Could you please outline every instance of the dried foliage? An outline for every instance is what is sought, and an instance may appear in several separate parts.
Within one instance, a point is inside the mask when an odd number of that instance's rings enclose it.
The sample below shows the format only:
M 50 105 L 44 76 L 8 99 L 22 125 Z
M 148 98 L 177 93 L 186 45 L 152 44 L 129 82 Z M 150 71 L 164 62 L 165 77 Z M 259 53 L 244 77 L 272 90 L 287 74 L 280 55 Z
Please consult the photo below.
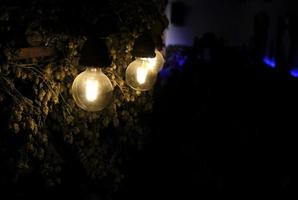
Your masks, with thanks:
M 150 30 L 153 35 L 160 36 L 167 25 L 167 20 L 163 13 L 166 2 L 150 0 L 143 1 L 135 0 L 122 1 L 118 0 L 110 0 L 99 7 L 78 5 L 69 7 L 60 3 L 42 4 L 38 1 L 34 1 L 29 5 L 18 6 L 12 5 L 0 6 L 0 31 L 2 36 L 0 42 L 1 52 L 6 51 L 6 56 L 1 53 L 0 78 L 0 118 L 1 122 L 0 147 L 0 158 L 4 160 L 3 168 L 7 167 L 7 174 L 4 178 L 16 181 L 24 174 L 36 173 L 42 175 L 49 186 L 61 183 L 60 175 L 63 171 L 66 163 L 78 163 L 82 168 L 85 174 L 92 179 L 101 181 L 108 177 L 114 188 L 123 177 L 120 168 L 122 160 L 126 159 L 129 148 L 142 147 L 146 136 L 150 131 L 148 123 L 152 106 L 152 92 L 140 93 L 131 89 L 125 84 L 124 77 L 126 67 L 133 59 L 130 53 L 135 38 L 144 31 Z M 94 31 L 106 39 L 111 53 L 113 62 L 111 68 L 107 68 L 104 72 L 110 79 L 115 88 L 113 102 L 103 111 L 94 113 L 86 112 L 78 108 L 73 101 L 70 89 L 73 80 L 83 69 L 78 64 L 81 49 L 86 39 L 88 27 L 84 25 L 87 21 L 101 27 Z M 26 46 L 54 47 L 57 53 L 54 57 L 20 60 L 16 58 L 17 48 Z M 112 27 L 104 26 L 110 23 L 114 23 Z M 82 12 L 74 12 L 80 8 Z M 101 12 L 96 12 L 97 8 Z

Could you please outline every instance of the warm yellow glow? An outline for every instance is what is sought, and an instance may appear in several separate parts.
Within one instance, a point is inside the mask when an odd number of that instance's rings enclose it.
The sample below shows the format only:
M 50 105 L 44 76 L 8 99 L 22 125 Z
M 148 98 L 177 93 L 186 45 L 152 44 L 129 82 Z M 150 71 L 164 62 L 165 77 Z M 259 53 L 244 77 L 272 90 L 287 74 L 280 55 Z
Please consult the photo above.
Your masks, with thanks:
M 137 59 L 130 63 L 126 70 L 125 76 L 126 82 L 129 86 L 135 90 L 140 91 L 147 91 L 153 88 L 155 82 L 157 77 L 157 71 L 153 69 L 152 71 L 150 68 L 150 63 L 148 59 L 149 58 L 135 58 Z M 154 60 L 151 61 L 154 62 Z
M 148 70 L 144 67 L 140 67 L 138 68 L 137 69 L 137 75 L 136 73 L 138 83 L 140 84 L 144 84 L 146 80 L 148 72 Z
M 146 66 L 150 71 L 158 73 L 163 67 L 164 66 L 164 62 L 165 62 L 162 54 L 157 50 L 155 50 L 155 52 L 156 56 L 153 58 L 139 58 L 142 60 L 145 62 L 146 62 Z
M 86 98 L 89 102 L 93 102 L 97 99 L 99 91 L 99 82 L 97 80 L 93 80 L 87 79 L 86 82 L 86 91 L 85 96 L 86 94 Z
M 156 65 L 157 61 L 157 58 L 155 57 L 153 58 L 147 58 L 148 64 L 147 65 L 150 70 L 155 70 Z
M 75 79 L 72 85 L 72 93 L 75 103 L 81 108 L 87 111 L 93 112 L 102 110 L 112 101 L 113 93 L 113 86 L 111 82 L 107 76 L 100 69 L 93 67 L 88 67 L 85 71 L 79 74 Z

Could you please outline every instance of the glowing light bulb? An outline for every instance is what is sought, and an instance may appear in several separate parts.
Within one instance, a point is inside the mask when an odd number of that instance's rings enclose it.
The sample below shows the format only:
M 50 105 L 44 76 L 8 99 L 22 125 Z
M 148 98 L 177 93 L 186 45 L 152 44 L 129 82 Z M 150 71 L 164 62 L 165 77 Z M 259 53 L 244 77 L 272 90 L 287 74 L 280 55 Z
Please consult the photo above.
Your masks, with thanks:
M 158 71 L 155 69 L 157 60 L 155 56 L 154 58 L 147 58 L 146 60 L 149 62 L 148 67 L 151 71 L 152 70 Z
M 113 91 L 113 87 L 108 77 L 103 73 L 102 73 L 101 69 L 95 68 L 88 68 L 76 77 L 73 83 L 72 88 L 72 94 L 75 101 L 78 106 L 83 109 L 87 111 L 99 111 L 103 109 L 112 101 Z
M 157 50 L 155 50 L 155 52 L 156 56 L 153 58 L 143 58 L 149 62 L 148 67 L 151 70 L 156 72 L 156 73 L 160 72 L 164 65 L 165 61 L 162 54 Z
M 97 80 L 93 80 L 87 79 L 86 82 L 86 99 L 91 102 L 95 101 L 98 97 L 99 91 L 99 82 Z
M 148 71 L 149 70 L 144 67 L 140 67 L 138 68 L 137 69 L 137 73 L 136 77 L 137 75 L 137 80 L 139 84 L 144 84 L 146 80 L 148 72 Z
M 126 83 L 132 88 L 139 91 L 145 91 L 149 90 L 153 87 L 157 77 L 157 73 L 155 70 L 151 70 L 151 64 L 148 60 L 148 58 L 136 58 L 136 60 L 129 64 L 129 65 L 126 71 Z

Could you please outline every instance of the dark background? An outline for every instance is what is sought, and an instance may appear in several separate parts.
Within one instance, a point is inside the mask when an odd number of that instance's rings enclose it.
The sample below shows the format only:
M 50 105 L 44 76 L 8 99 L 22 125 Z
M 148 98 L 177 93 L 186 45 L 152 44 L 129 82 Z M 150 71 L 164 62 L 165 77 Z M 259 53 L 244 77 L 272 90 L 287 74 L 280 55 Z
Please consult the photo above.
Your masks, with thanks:
M 155 86 L 154 111 L 151 117 L 153 123 L 151 137 L 141 152 L 131 152 L 131 159 L 123 164 L 123 170 L 125 177 L 118 191 L 113 194 L 113 199 L 154 199 L 165 198 L 196 199 L 210 197 L 234 197 L 242 198 L 250 196 L 255 198 L 261 195 L 272 196 L 279 195 L 284 199 L 296 194 L 297 186 L 297 141 L 296 137 L 298 124 L 298 79 L 290 75 L 292 68 L 296 66 L 295 59 L 295 53 L 298 49 L 296 43 L 298 37 L 297 30 L 298 26 L 297 15 L 294 8 L 298 8 L 294 0 L 285 7 L 286 12 L 279 16 L 281 26 L 277 25 L 275 41 L 277 48 L 268 56 L 266 52 L 270 49 L 265 41 L 269 38 L 266 20 L 251 19 L 251 23 L 246 26 L 254 26 L 250 41 L 245 44 L 231 45 L 217 33 L 202 30 L 204 36 L 197 36 L 191 46 L 176 45 L 167 47 L 167 62 Z M 84 188 L 81 183 L 86 179 L 79 174 L 72 176 L 78 170 L 68 166 L 72 171 L 65 172 L 64 176 L 67 182 L 53 190 L 46 190 L 46 198 L 78 198 L 89 192 L 100 193 L 96 188 Z M 39 197 L 38 193 L 44 193 L 44 188 L 35 184 L 25 187 L 27 183 L 20 183 L 21 190 L 30 191 Z M 178 21 L 173 25 L 183 26 L 183 15 L 187 14 L 187 7 L 180 7 L 186 10 L 179 10 L 176 4 L 177 16 L 170 19 Z M 281 25 L 288 16 L 290 20 L 289 28 L 290 46 L 284 43 L 286 27 Z M 263 61 L 265 56 L 275 57 L 276 64 L 274 68 L 266 65 Z M 283 44 L 289 49 L 289 58 L 284 55 Z M 15 192 L 12 186 L 1 183 L 10 189 L 7 194 Z M 98 195 L 90 195 L 85 199 L 99 199 Z M 32 178 L 32 182 L 40 182 Z
M 283 8 L 286 12 L 275 16 L 279 24 L 267 23 L 266 12 L 257 13 L 248 26 L 252 26 L 251 41 L 245 41 L 249 45 L 231 45 L 227 42 L 222 42 L 227 39 L 219 37 L 217 32 L 208 33 L 196 39 L 191 47 L 184 48 L 182 55 L 178 47 L 175 51 L 168 47 L 168 62 L 166 67 L 173 69 L 165 84 L 161 75 L 160 83 L 157 87 L 153 119 L 155 123 L 152 143 L 148 144 L 144 151 L 137 153 L 127 168 L 128 174 L 119 194 L 119 198 L 145 199 L 166 198 L 196 199 L 210 197 L 256 197 L 260 195 L 275 196 L 286 199 L 295 194 L 297 189 L 297 142 L 298 80 L 291 76 L 291 71 L 298 63 L 295 63 L 297 44 L 297 16 L 293 10 L 298 7 L 294 1 L 289 1 L 287 6 Z M 264 58 L 270 50 L 267 41 L 271 34 L 268 25 L 277 27 L 273 40 L 277 47 L 271 55 L 276 61 L 276 67 L 269 66 L 264 63 Z M 174 10 L 178 16 L 172 16 L 171 20 L 176 23 L 169 26 L 183 27 L 183 17 L 187 9 L 181 6 L 181 0 L 179 4 L 174 4 Z M 290 45 L 285 44 L 285 30 L 289 31 Z M 285 59 L 284 45 L 289 49 L 289 56 Z M 286 26 L 282 25 L 285 18 L 289 18 L 290 23 Z M 189 27 L 194 33 L 201 27 Z M 187 58 L 185 62 L 179 63 L 180 58 Z M 203 55 L 208 48 L 208 56 Z M 226 15 L 235 15 L 235 13 L 226 13 Z

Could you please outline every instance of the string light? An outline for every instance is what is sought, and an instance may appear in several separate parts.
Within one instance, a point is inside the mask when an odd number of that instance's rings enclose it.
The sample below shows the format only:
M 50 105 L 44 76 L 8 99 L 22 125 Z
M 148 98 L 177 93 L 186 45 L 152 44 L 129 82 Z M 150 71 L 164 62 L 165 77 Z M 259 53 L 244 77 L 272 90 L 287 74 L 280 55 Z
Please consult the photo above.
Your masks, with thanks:
M 126 72 L 126 83 L 132 88 L 139 91 L 147 91 L 153 88 L 157 78 L 158 73 L 163 67 L 165 61 L 161 53 L 157 50 L 155 50 L 155 46 L 153 41 L 150 35 L 145 33 L 137 38 L 135 41 L 133 49 L 132 54 L 136 59 L 128 65 Z
M 111 64 L 108 48 L 107 47 L 105 41 L 101 40 L 96 37 L 90 37 L 83 46 L 80 61 L 80 66 L 97 66 L 95 67 L 87 67 L 86 70 L 79 74 L 75 79 L 72 85 L 72 94 L 76 104 L 81 108 L 87 111 L 93 112 L 102 110 L 111 103 L 113 96 L 113 87 L 109 79 L 102 71 L 101 67 L 109 67 Z
M 111 102 L 113 95 L 113 87 L 108 77 L 104 74 L 100 68 L 94 68 L 88 68 L 83 72 L 76 77 L 73 83 L 72 88 L 72 94 L 75 101 L 78 106 L 83 109 L 87 111 L 99 111 L 103 109 Z
M 153 88 L 156 81 L 158 72 L 162 69 L 165 61 L 161 53 L 157 49 L 156 51 L 151 37 L 145 34 L 144 34 L 135 41 L 133 54 L 136 59 L 130 63 L 126 71 L 125 77 L 126 79 L 126 83 L 132 88 L 139 91 L 147 91 Z M 72 86 L 72 95 L 77 105 L 84 110 L 93 112 L 102 110 L 112 101 L 113 93 L 113 87 L 109 79 L 102 71 L 99 67 L 88 67 L 85 71 L 78 75 L 75 79 Z M 83 46 L 80 64 L 84 66 L 110 66 L 109 56 L 107 47 L 105 43 L 95 37 L 91 37 Z
M 148 59 L 144 58 L 136 58 L 128 67 L 126 71 L 126 83 L 132 88 L 139 91 L 145 91 L 149 90 L 153 87 L 157 77 L 157 73 L 153 70 L 152 69 L 152 63 L 150 63 Z

